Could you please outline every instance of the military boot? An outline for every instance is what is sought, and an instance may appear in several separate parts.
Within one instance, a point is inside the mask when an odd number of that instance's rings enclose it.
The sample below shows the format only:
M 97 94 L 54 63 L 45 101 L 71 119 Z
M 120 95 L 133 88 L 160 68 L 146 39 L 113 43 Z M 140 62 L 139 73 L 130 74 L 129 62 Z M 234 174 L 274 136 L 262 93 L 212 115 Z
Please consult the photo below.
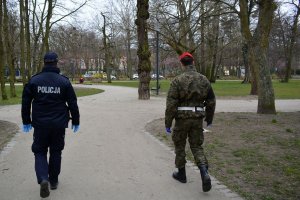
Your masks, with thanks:
M 181 168 L 178 168 L 178 172 L 174 172 L 173 174 L 173 178 L 177 180 L 182 183 L 186 183 L 187 182 L 186 175 L 185 167 Z
M 207 192 L 210 191 L 212 186 L 211 185 L 211 181 L 210 177 L 208 173 L 208 167 L 205 165 L 200 165 L 199 167 L 201 175 L 202 182 L 202 186 L 203 192 Z

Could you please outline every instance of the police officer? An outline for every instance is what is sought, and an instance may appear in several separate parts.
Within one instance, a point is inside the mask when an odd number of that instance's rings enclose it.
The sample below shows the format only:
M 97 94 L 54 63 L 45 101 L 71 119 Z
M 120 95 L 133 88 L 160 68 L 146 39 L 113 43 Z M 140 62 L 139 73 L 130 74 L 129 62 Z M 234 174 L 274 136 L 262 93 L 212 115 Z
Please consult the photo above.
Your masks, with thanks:
M 175 125 L 173 131 L 172 139 L 174 143 L 176 156 L 175 159 L 175 164 L 179 171 L 173 173 L 173 178 L 183 183 L 187 182 L 185 169 L 186 159 L 185 147 L 187 137 L 196 163 L 200 171 L 202 182 L 202 188 L 204 192 L 208 192 L 211 188 L 211 181 L 208 172 L 208 162 L 204 154 L 202 145 L 204 140 L 203 129 L 203 118 L 207 123 L 207 127 L 212 124 L 215 107 L 215 95 L 208 79 L 204 76 L 197 72 L 193 64 L 194 62 L 193 56 L 188 52 L 184 52 L 179 58 L 184 72 L 173 80 L 170 86 L 166 102 L 165 121 L 166 133 L 171 135 L 171 128 L 173 119 L 175 119 Z
M 23 132 L 29 132 L 33 126 L 34 128 L 32 150 L 35 156 L 35 169 L 38 183 L 40 184 L 40 196 L 43 198 L 48 197 L 50 193 L 49 188 L 49 182 L 51 189 L 56 189 L 58 185 L 58 176 L 61 170 L 61 153 L 64 148 L 65 128 L 67 128 L 71 112 L 72 120 L 72 128 L 75 133 L 79 130 L 79 111 L 77 103 L 77 99 L 73 88 L 67 77 L 60 75 L 60 70 L 57 66 L 58 60 L 57 54 L 53 52 L 47 52 L 44 57 L 44 66 L 41 73 L 34 75 L 29 81 L 24 88 L 22 98 L 22 110 L 21 110 L 23 125 Z M 47 157 L 48 147 L 49 149 L 49 162 L 47 161 Z M 31 114 L 31 103 L 32 105 L 32 117 Z

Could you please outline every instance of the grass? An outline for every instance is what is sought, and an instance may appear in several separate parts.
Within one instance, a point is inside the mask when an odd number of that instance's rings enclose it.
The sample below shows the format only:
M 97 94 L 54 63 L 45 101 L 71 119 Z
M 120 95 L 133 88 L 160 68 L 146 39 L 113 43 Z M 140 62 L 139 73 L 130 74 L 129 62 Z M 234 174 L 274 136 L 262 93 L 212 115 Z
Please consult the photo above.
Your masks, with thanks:
M 230 127 L 225 125 L 231 121 L 235 121 L 236 117 L 230 117 L 228 113 L 217 113 L 215 119 L 215 124 L 213 132 L 206 136 L 205 149 L 211 160 L 211 172 L 216 178 L 248 200 L 252 200 L 261 199 L 261 200 L 270 199 L 276 200 L 283 199 L 298 199 L 300 193 L 297 189 L 300 182 L 299 154 L 300 149 L 296 142 L 299 137 L 299 125 L 295 125 L 299 113 L 281 113 L 275 116 L 262 115 L 258 116 L 255 114 L 229 114 L 232 115 L 248 115 L 250 120 L 244 120 Z M 226 148 L 215 145 L 215 141 L 221 137 L 226 146 Z M 214 149 L 208 148 L 214 144 Z M 227 123 L 220 120 L 218 119 L 225 119 Z M 226 162 L 226 166 L 221 165 Z M 256 121 L 257 117 L 260 120 Z M 243 134 L 241 130 L 245 131 Z M 290 132 L 285 130 L 292 130 Z M 239 188 L 238 190 L 233 188 Z
M 216 113 L 211 131 L 205 134 L 204 150 L 210 165 L 209 170 L 211 174 L 230 189 L 238 193 L 246 200 L 264 200 L 268 199 L 277 200 L 293 200 L 300 199 L 300 127 L 299 123 L 300 111 L 293 113 L 279 113 L 276 115 L 258 115 L 254 113 Z M 164 131 L 164 118 L 151 121 L 144 129 L 159 138 L 165 135 Z M 168 136 L 161 140 L 173 149 L 173 144 L 171 136 Z M 186 145 L 186 152 L 187 158 L 193 163 L 194 160 L 188 145 Z M 241 119 L 237 123 L 236 119 Z
M 241 84 L 241 81 L 222 81 L 220 80 L 213 84 L 212 85 L 213 88 L 216 95 L 217 96 L 248 96 L 252 85 L 248 84 Z M 283 83 L 277 80 L 273 80 L 273 86 L 276 100 L 277 99 L 300 99 L 300 80 L 292 80 L 288 83 Z
M 217 82 L 212 84 L 212 86 L 217 97 L 236 96 L 248 96 L 251 88 L 251 84 L 241 84 L 241 81 L 235 81 L 217 80 Z M 278 80 L 273 80 L 273 86 L 274 90 L 276 99 L 300 99 L 300 80 L 292 80 L 288 83 L 283 83 Z M 133 81 L 114 81 L 111 83 L 103 82 L 102 85 L 122 86 L 127 87 L 133 87 L 137 88 L 139 84 L 138 80 Z M 170 80 L 160 80 L 159 82 L 161 86 L 161 92 L 166 94 L 170 86 Z M 156 81 L 151 80 L 150 87 L 156 87 Z
M 17 85 L 16 86 L 16 91 L 17 97 L 13 98 L 9 98 L 8 100 L 2 100 L 0 97 L 0 106 L 3 105 L 9 105 L 20 104 L 22 100 L 21 98 L 22 96 L 23 86 Z M 78 98 L 79 97 L 84 96 L 91 95 L 103 92 L 104 90 L 92 88 L 78 88 L 74 87 L 75 92 Z M 6 92 L 9 93 L 9 91 Z M 8 86 L 7 88 L 9 89 Z
M 249 95 L 249 93 L 251 86 L 250 84 L 241 84 L 241 81 L 232 81 L 218 80 L 217 82 L 212 84 L 212 86 L 217 97 L 241 96 L 245 96 Z M 283 83 L 277 80 L 273 80 L 273 86 L 275 93 L 275 99 L 300 99 L 300 80 L 292 80 L 288 83 Z M 138 79 L 133 81 L 114 81 L 111 83 L 104 82 L 99 85 L 108 85 L 117 86 L 132 87 L 137 88 L 139 84 Z M 22 86 L 16 86 L 17 98 L 11 98 L 7 101 L 0 100 L 0 105 L 7 105 L 18 104 L 21 102 Z M 161 87 L 160 91 L 162 95 L 166 94 L 170 86 L 170 80 L 160 80 L 159 82 Z M 103 92 L 96 89 L 83 89 L 78 91 L 78 96 L 82 96 L 94 94 L 98 93 L 96 91 Z M 151 80 L 150 84 L 150 88 L 152 87 L 156 87 L 156 80 Z M 9 87 L 6 87 L 8 95 L 9 93 Z M 91 84 L 91 82 L 86 81 L 85 84 Z
M 104 90 L 92 88 L 82 88 L 74 87 L 75 92 L 78 98 L 79 97 L 85 96 L 92 95 L 104 92 Z

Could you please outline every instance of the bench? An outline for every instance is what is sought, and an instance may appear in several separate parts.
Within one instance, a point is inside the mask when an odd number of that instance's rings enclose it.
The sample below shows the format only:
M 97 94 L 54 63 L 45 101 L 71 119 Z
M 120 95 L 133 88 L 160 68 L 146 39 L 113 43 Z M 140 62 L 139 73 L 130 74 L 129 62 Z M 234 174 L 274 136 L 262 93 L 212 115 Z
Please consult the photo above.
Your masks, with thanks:
M 152 93 L 152 90 L 154 92 L 155 91 L 156 92 L 157 91 L 157 87 L 152 87 L 150 88 Z M 158 86 L 158 93 L 160 89 L 160 83 Z

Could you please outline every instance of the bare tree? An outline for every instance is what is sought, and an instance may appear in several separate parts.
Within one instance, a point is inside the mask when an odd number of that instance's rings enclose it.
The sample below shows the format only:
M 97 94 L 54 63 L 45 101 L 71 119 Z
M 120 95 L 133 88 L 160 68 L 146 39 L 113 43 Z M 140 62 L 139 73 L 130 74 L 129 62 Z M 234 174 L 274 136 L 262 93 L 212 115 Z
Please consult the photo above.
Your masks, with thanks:
M 199 41 L 195 41 L 195 35 L 197 34 L 199 21 L 200 22 L 201 17 L 195 13 L 199 10 L 200 4 L 197 2 L 192 1 L 176 0 L 170 0 L 166 1 L 156 1 L 152 10 L 152 17 L 157 19 L 153 19 L 152 30 L 156 30 L 155 25 L 157 23 L 159 24 L 160 30 L 159 30 L 163 40 L 178 54 L 180 54 L 185 51 L 190 51 L 188 52 L 194 53 L 198 47 Z M 200 69 L 198 56 L 194 56 L 198 72 Z
M 258 82 L 258 104 L 257 113 L 264 114 L 276 114 L 275 105 L 275 97 L 271 78 L 270 71 L 267 59 L 267 52 L 269 44 L 269 37 L 272 24 L 273 17 L 276 6 L 275 2 L 272 0 L 265 1 L 261 0 L 262 1 L 258 1 L 258 6 L 259 12 L 258 23 L 256 29 L 250 42 L 249 49 L 251 66 L 252 66 L 255 72 L 256 79 Z
M 293 23 L 291 27 L 291 33 L 288 46 L 287 53 L 287 58 L 286 65 L 287 63 L 285 77 L 284 82 L 288 82 L 290 78 L 291 74 L 291 70 L 292 62 L 293 55 L 295 51 L 294 52 L 294 47 L 295 45 L 298 28 L 298 24 L 300 12 L 300 0 L 298 0 L 298 3 L 295 3 L 295 0 L 293 0 L 292 3 L 295 7 L 296 9 L 296 13 L 294 16 Z
M 206 65 L 205 60 L 205 29 L 205 17 L 202 17 L 200 21 L 200 38 L 201 36 L 200 45 L 200 58 L 201 56 L 200 64 L 200 68 L 199 72 L 202 72 L 200 73 L 205 74 Z M 205 0 L 201 0 L 200 9 L 200 13 L 204 13 L 205 11 Z
M 248 60 L 251 63 L 249 63 L 251 75 L 252 82 L 251 80 L 251 89 L 250 94 L 253 95 L 257 95 L 258 93 L 257 76 L 255 75 L 255 71 L 254 66 L 253 66 L 249 57 L 250 49 L 249 51 L 250 45 L 250 43 L 252 39 L 252 35 L 250 25 L 250 16 L 253 11 L 254 5 L 255 7 L 254 0 L 247 1 L 243 0 L 239 1 L 240 12 L 238 12 L 238 13 L 240 20 L 241 28 L 241 32 L 243 36 L 246 43 L 243 45 L 245 57 L 244 58 L 244 64 L 245 62 L 247 68 L 248 64 Z
M 4 70 L 5 62 L 4 44 L 3 43 L 3 0 L 0 0 L 0 78 L 1 90 L 1 94 L 2 100 L 7 100 L 8 98 L 6 93 L 5 84 Z
M 230 10 L 238 15 L 240 19 L 241 32 L 247 44 L 248 50 L 247 50 L 249 61 L 249 65 L 251 70 L 252 80 L 251 94 L 255 94 L 257 87 L 258 101 L 258 106 L 257 113 L 266 114 L 272 114 L 276 113 L 275 106 L 275 98 L 267 56 L 267 52 L 269 44 L 269 39 L 274 13 L 277 7 L 274 0 L 261 0 L 257 1 L 251 0 L 239 0 L 239 12 L 236 8 L 237 1 L 233 4 L 231 4 L 226 1 L 221 1 L 224 5 L 229 7 Z M 258 19 L 256 27 L 254 33 L 251 31 L 249 18 L 252 13 L 252 9 L 256 4 L 258 8 Z
M 32 5 L 31 10 L 28 6 L 28 1 L 26 5 L 26 0 L 25 1 L 25 8 L 27 11 L 31 11 L 31 21 L 29 20 L 30 16 L 28 12 L 26 23 L 27 41 L 27 52 L 31 43 L 28 43 L 31 39 L 29 26 L 30 22 L 32 23 L 33 41 L 32 49 L 33 51 L 31 54 L 33 58 L 33 64 L 32 62 L 33 69 L 31 69 L 31 73 L 35 73 L 41 70 L 43 64 L 42 59 L 45 52 L 50 50 L 49 43 L 50 33 L 53 26 L 68 17 L 75 13 L 84 6 L 85 6 L 88 1 L 89 0 L 85 0 L 75 8 L 71 10 L 62 4 L 57 1 L 59 0 L 45 0 L 45 2 L 41 4 L 36 0 L 32 0 Z M 27 64 L 29 61 L 30 54 L 28 55 Z
M 120 31 L 120 36 L 124 39 L 120 40 L 124 42 L 124 44 L 126 55 L 126 67 L 127 69 L 125 70 L 128 77 L 132 80 L 133 70 L 133 63 L 132 52 L 133 40 L 135 36 L 136 38 L 136 31 L 134 25 L 134 12 L 135 14 L 134 1 L 132 0 L 117 0 L 117 4 L 114 8 L 114 10 L 116 14 L 115 24 L 118 24 L 118 28 L 122 31 Z
M 24 0 L 20 0 L 19 4 L 20 16 L 20 51 L 20 67 L 22 78 L 23 85 L 24 87 L 27 81 L 25 69 L 25 32 L 24 28 L 25 14 L 25 9 Z
M 111 83 L 111 72 L 113 65 L 112 61 L 111 46 L 111 42 L 110 42 L 108 37 L 106 33 L 106 27 L 107 23 L 106 21 L 106 17 L 102 12 L 101 14 L 103 17 L 104 22 L 102 30 L 103 34 L 103 42 L 105 54 L 105 67 L 104 67 L 107 74 L 107 79 L 108 83 Z
M 28 78 L 30 78 L 32 73 L 31 72 L 31 44 L 30 27 L 29 8 L 29 4 L 28 0 L 24 0 L 25 2 L 25 33 L 26 55 L 26 64 L 27 74 Z M 22 76 L 24 76 L 23 74 Z
M 9 17 L 7 5 L 7 1 L 5 0 L 3 0 L 3 10 L 4 16 L 3 14 L 4 33 L 4 40 L 5 48 L 6 54 L 5 52 L 8 67 L 9 69 L 9 73 L 10 91 L 10 97 L 16 97 L 16 93 L 15 86 L 14 81 L 15 83 L 15 73 L 14 58 L 13 47 L 12 34 L 13 36 L 12 31 L 10 28 L 9 21 Z
M 139 90 L 138 88 L 139 99 L 145 100 L 150 99 L 150 87 L 149 89 L 150 77 L 151 65 L 150 58 L 151 54 L 149 50 L 148 37 L 148 28 L 147 21 L 149 18 L 149 10 L 148 12 L 149 5 L 149 1 L 147 0 L 137 0 L 137 18 L 135 22 L 137 26 L 138 42 L 138 50 L 137 54 L 139 59 L 138 67 L 139 81 Z
M 210 81 L 211 82 L 216 82 L 217 61 L 217 57 L 219 46 L 219 41 L 220 23 L 220 3 L 218 2 L 216 2 L 214 12 L 213 10 L 212 25 L 210 37 L 211 38 L 210 43 L 210 48 L 209 53 L 210 51 L 210 57 L 211 63 L 207 69 L 207 71 L 206 75 Z
M 155 20 L 159 23 L 160 31 L 160 35 L 162 36 L 162 40 L 166 43 L 178 54 L 180 54 L 185 51 L 191 52 L 194 56 L 196 69 L 203 74 L 207 75 L 210 80 L 214 81 L 216 75 L 219 46 L 219 33 L 220 29 L 219 25 L 220 21 L 221 9 L 220 4 L 216 1 L 203 1 L 205 0 L 197 1 L 173 0 L 157 0 L 154 5 L 151 13 L 158 13 L 151 15 L 157 16 Z M 213 23 L 213 27 L 209 25 Z M 213 31 L 213 35 L 209 33 Z

